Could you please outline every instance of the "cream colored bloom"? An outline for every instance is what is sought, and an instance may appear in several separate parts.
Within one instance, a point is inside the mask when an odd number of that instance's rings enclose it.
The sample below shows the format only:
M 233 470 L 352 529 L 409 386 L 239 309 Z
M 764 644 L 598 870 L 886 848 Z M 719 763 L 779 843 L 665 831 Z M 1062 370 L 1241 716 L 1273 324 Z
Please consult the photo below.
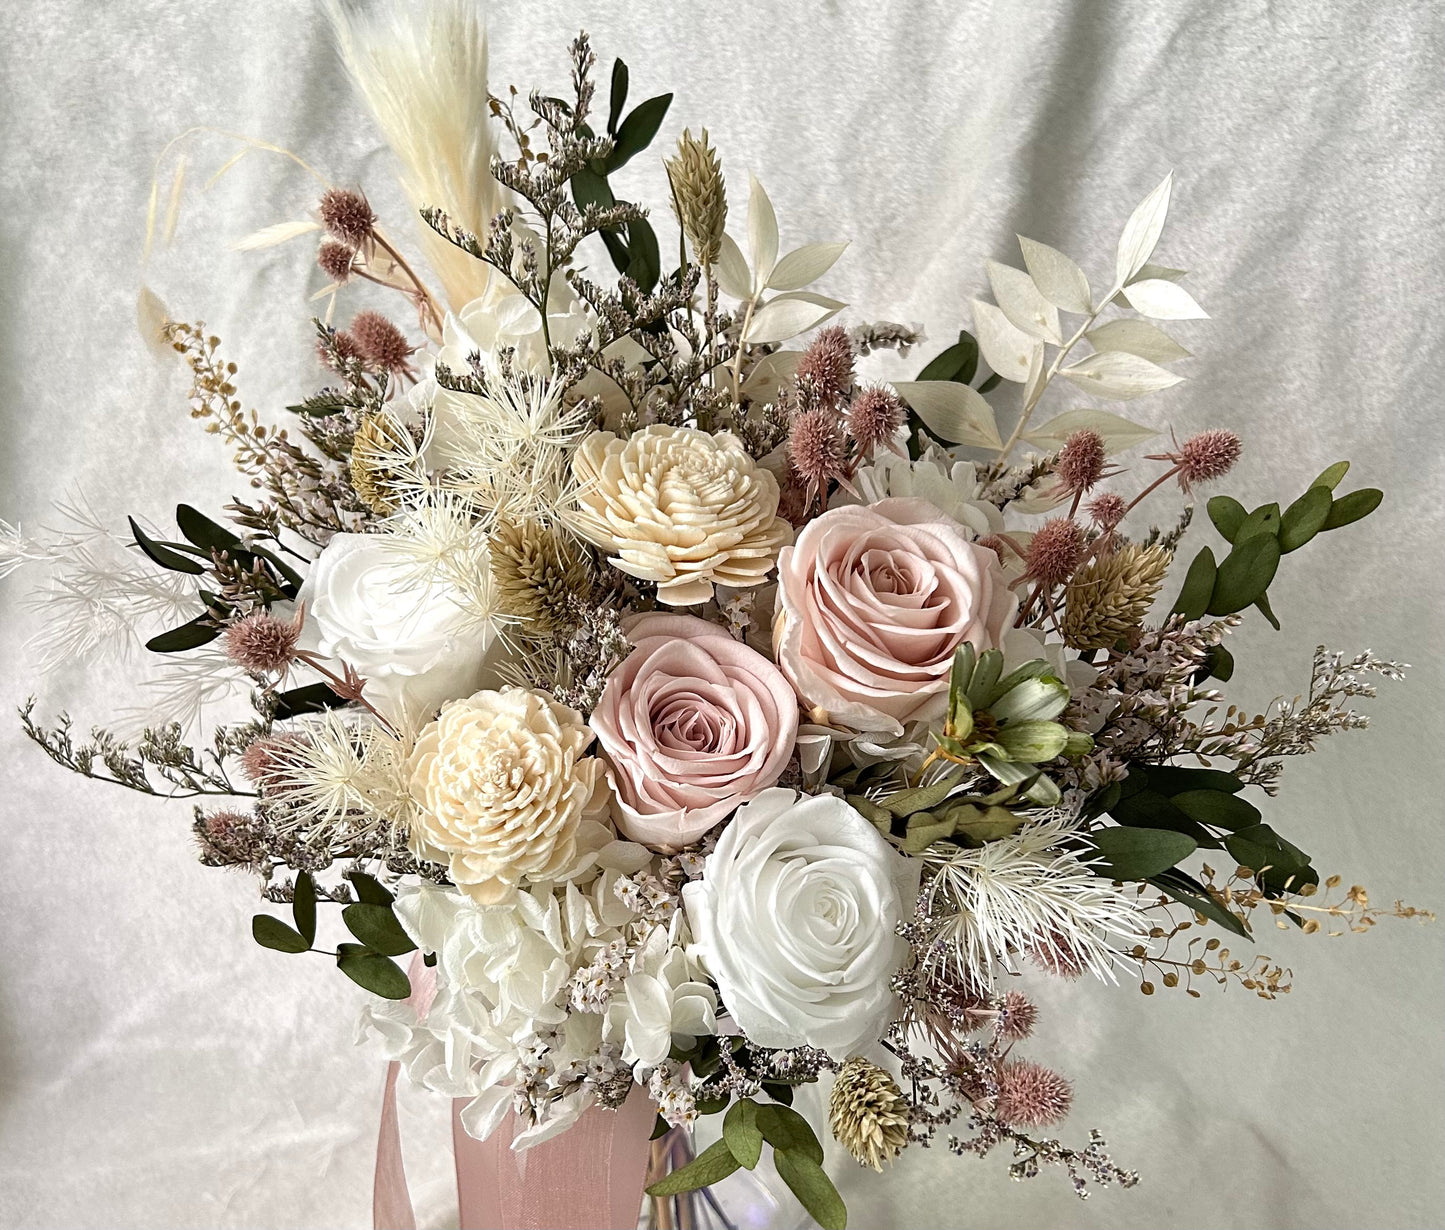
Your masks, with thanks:
M 580 487 L 575 527 L 590 542 L 615 553 L 610 561 L 623 572 L 658 585 L 658 601 L 675 607 L 703 603 L 712 597 L 714 583 L 741 589 L 762 583 L 773 568 L 779 549 L 792 541 L 792 527 L 777 515 L 779 488 L 773 474 L 759 467 L 730 432 L 714 435 L 691 428 L 652 425 L 623 440 L 606 431 L 591 435 L 579 448 L 572 463 Z
M 582 756 L 593 737 L 578 713 L 535 692 L 511 688 L 500 691 L 483 691 L 443 706 L 439 717 L 422 731 L 411 760 L 411 791 L 418 808 L 412 831 L 412 850 L 420 857 L 447 863 L 454 882 L 480 904 L 503 901 L 519 883 L 560 879 L 575 855 L 578 825 L 592 803 L 601 777 L 602 761 Z

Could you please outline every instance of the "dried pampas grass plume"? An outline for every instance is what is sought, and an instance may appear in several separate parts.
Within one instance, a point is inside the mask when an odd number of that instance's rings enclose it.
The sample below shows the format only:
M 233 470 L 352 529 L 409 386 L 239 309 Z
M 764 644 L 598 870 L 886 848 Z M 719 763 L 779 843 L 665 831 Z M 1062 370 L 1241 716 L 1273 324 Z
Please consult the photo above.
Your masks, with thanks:
M 443 210 L 456 226 L 483 237 L 501 202 L 501 190 L 489 170 L 494 144 L 488 118 L 487 43 L 480 7 L 472 0 L 433 0 L 421 5 L 409 0 L 380 0 L 362 10 L 343 0 L 324 0 L 342 59 L 401 165 L 400 182 L 414 210 L 432 206 Z M 422 241 L 429 262 L 440 278 L 450 307 L 456 311 L 487 291 L 490 268 L 422 225 Z

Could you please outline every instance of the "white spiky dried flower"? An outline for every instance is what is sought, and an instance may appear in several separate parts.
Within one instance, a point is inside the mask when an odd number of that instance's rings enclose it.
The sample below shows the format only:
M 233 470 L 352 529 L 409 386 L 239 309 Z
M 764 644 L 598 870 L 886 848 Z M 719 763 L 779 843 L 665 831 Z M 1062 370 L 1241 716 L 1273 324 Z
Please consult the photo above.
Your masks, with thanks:
M 451 599 L 482 631 L 502 622 L 492 573 L 487 532 L 464 501 L 448 491 L 433 491 L 425 499 L 406 505 L 381 525 L 399 556 L 407 563 L 402 575 L 404 586 L 425 590 L 441 584 L 448 586 Z
M 970 850 L 938 842 L 923 853 L 925 881 L 922 894 L 927 910 L 934 960 L 951 962 L 961 980 L 982 992 L 992 988 L 998 968 L 1014 972 L 1019 955 L 1045 949 L 1062 965 L 1091 972 L 1102 980 L 1114 982 L 1115 940 L 1135 942 L 1149 930 L 1137 900 L 1115 888 L 1065 844 L 1080 831 L 1076 817 L 1060 811 L 1023 826 L 1017 833 Z

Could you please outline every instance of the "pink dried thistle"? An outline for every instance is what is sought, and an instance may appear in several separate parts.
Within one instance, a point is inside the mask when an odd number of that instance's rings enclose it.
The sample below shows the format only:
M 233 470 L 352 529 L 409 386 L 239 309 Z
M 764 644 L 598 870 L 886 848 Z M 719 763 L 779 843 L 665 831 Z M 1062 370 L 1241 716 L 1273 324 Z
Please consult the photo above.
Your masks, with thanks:
M 1187 439 L 1179 449 L 1176 459 L 1179 469 L 1179 483 L 1187 492 L 1195 485 L 1216 480 L 1224 476 L 1238 460 L 1242 450 L 1241 440 L 1234 432 L 1224 429 L 1214 429 L 1197 434 Z
M 1010 991 L 1005 995 L 999 1022 L 998 1031 L 1001 1036 L 1010 1041 L 1017 1041 L 1028 1037 L 1033 1031 L 1039 1016 L 1037 1006 L 1020 992 Z
M 813 503 L 807 482 L 788 458 L 780 484 L 780 495 L 778 515 L 786 520 L 797 530 L 807 522 Z
M 1123 519 L 1128 510 L 1128 504 L 1124 497 L 1114 492 L 1104 492 L 1094 498 L 1087 506 L 1088 514 L 1095 524 L 1106 530 L 1115 528 Z
M 364 361 L 361 350 L 355 338 L 347 330 L 335 330 L 331 336 L 331 346 L 318 342 L 317 353 L 322 363 L 336 370 L 341 370 L 342 366 L 352 361 Z
M 251 673 L 265 675 L 284 672 L 295 658 L 301 624 L 299 620 L 283 620 L 263 610 L 257 610 L 243 617 L 228 628 L 225 634 L 226 651 L 231 660 Z
M 1053 976 L 1072 981 L 1081 977 L 1086 968 L 1075 948 L 1056 935 L 1051 935 L 1032 946 L 1027 954 L 1034 964 Z
M 347 244 L 331 239 L 324 239 L 319 248 L 317 258 L 317 265 L 336 283 L 345 283 L 350 279 L 352 272 L 352 264 L 356 254 L 354 249 Z
M 289 751 L 305 741 L 299 736 L 291 733 L 254 740 L 244 749 L 239 758 L 240 768 L 250 782 L 258 786 L 265 792 L 275 792 L 281 785 Z
M 793 467 L 811 491 L 826 494 L 828 484 L 844 476 L 846 463 L 842 434 L 836 414 L 832 410 L 821 407 L 796 415 L 793 420 L 788 441 L 788 455 Z
M 331 188 L 324 193 L 319 204 L 319 211 L 323 224 L 332 236 L 354 249 L 361 248 L 372 239 L 377 219 L 364 194 L 354 190 L 341 188 Z
M 379 312 L 368 310 L 357 314 L 351 324 L 350 333 L 363 360 L 370 368 L 392 374 L 411 374 L 409 359 L 415 350 L 398 327 Z
M 998 1073 L 998 1091 L 995 1113 L 998 1119 L 1014 1127 L 1044 1127 L 1057 1123 L 1066 1116 L 1071 1106 L 1073 1093 L 1071 1083 L 1060 1074 L 1042 1065 L 1024 1060 L 1013 1060 L 1003 1064 Z
M 799 384 L 810 384 L 815 394 L 826 404 L 836 406 L 844 393 L 850 389 L 853 381 L 853 346 L 846 333 L 841 327 L 833 326 L 820 331 L 799 362 L 796 373 Z
M 203 863 L 223 865 L 249 862 L 255 853 L 256 842 L 253 816 L 249 813 L 232 810 L 220 810 L 209 813 L 198 813 L 193 830 L 201 847 Z
M 879 448 L 888 447 L 901 452 L 895 440 L 895 435 L 906 419 L 906 409 L 901 401 L 892 391 L 880 386 L 870 386 L 859 393 L 854 399 L 847 413 L 847 430 L 857 444 L 860 455 L 867 457 Z
M 1057 517 L 1046 521 L 1033 537 L 1027 551 L 1027 575 L 1047 585 L 1057 585 L 1067 581 L 1082 559 L 1086 547 L 1083 529 L 1068 517 Z
M 1105 475 L 1107 460 L 1104 438 L 1095 431 L 1084 429 L 1073 433 L 1066 439 L 1055 466 L 1055 473 L 1063 487 L 1072 494 L 1086 493 Z

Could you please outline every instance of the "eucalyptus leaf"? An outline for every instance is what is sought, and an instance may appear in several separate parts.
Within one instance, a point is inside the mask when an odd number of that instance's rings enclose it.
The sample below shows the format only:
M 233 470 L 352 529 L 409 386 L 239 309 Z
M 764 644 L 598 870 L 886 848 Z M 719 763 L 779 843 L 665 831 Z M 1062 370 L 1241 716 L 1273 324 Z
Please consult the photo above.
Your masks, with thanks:
M 1279 529 L 1280 509 L 1278 503 L 1271 502 L 1255 509 L 1247 516 L 1236 532 L 1233 543 L 1237 546 L 1248 538 L 1263 534 L 1276 535 Z
M 317 915 L 317 897 L 314 879 L 309 872 L 301 871 L 297 876 L 293 893 L 292 912 L 296 929 L 306 941 L 308 948 L 314 943 L 316 933 Z
M 977 370 L 979 352 L 977 343 L 971 334 L 966 331 L 959 331 L 959 341 L 938 354 L 921 371 L 915 379 L 920 382 L 935 381 L 955 381 L 967 384 L 971 382 Z
M 1151 789 L 1171 798 L 1181 793 L 1208 790 L 1233 794 L 1243 790 L 1243 783 L 1234 774 L 1215 769 L 1167 765 L 1131 766 L 1129 780 L 1137 779 Z
M 1207 506 L 1208 515 L 1220 534 L 1232 544 L 1239 530 L 1248 516 L 1248 512 L 1238 500 L 1226 495 L 1218 495 L 1209 499 Z
M 1322 527 L 1323 530 L 1332 530 L 1352 523 L 1368 515 L 1376 509 L 1383 500 L 1383 491 L 1371 488 L 1362 488 L 1333 501 L 1331 509 Z
M 411 992 L 410 982 L 406 974 L 390 959 L 361 945 L 342 943 L 338 948 L 337 964 L 339 969 L 357 985 L 383 998 L 394 1000 L 404 1000 Z
M 646 1188 L 646 1194 L 656 1197 L 671 1196 L 712 1186 L 739 1169 L 740 1163 L 731 1152 L 725 1139 L 719 1139 L 697 1156 L 688 1164 L 671 1172 Z
M 1276 573 L 1281 553 L 1280 540 L 1272 533 L 1260 533 L 1238 541 L 1229 555 L 1219 566 L 1207 612 L 1214 615 L 1229 615 L 1245 610 L 1263 596 Z
M 202 563 L 186 554 L 175 544 L 166 544 L 153 539 L 146 535 L 132 516 L 128 520 L 134 541 L 153 562 L 166 569 L 191 575 L 202 575 L 206 569 Z
M 1245 939 L 1252 940 L 1249 930 L 1242 919 L 1209 896 L 1206 888 L 1187 874 L 1175 868 L 1148 878 L 1148 882 L 1197 913 Z
M 1213 592 L 1217 572 L 1214 555 L 1210 548 L 1205 547 L 1196 556 L 1188 569 L 1184 583 L 1173 608 L 1173 613 L 1183 616 L 1187 620 L 1197 620 L 1205 614 Z
M 342 698 L 326 683 L 316 683 L 285 691 L 277 695 L 277 703 L 274 716 L 276 720 L 284 720 L 332 708 L 342 707 L 349 702 Z
M 156 635 L 146 641 L 145 647 L 152 652 L 165 653 L 181 652 L 208 644 L 218 638 L 224 630 L 215 624 L 208 615 L 202 615 L 178 627 Z
M 267 914 L 255 914 L 252 920 L 252 934 L 255 942 L 264 947 L 278 951 L 290 953 L 306 952 L 311 946 L 310 942 L 302 935 L 279 919 Z
M 629 82 L 629 74 L 626 64 L 618 57 L 614 62 L 611 76 L 607 128 L 608 133 L 615 133 L 627 98 Z
M 346 906 L 341 913 L 343 921 L 353 936 L 374 951 L 385 956 L 399 956 L 414 950 L 416 945 L 400 925 L 389 905 L 359 903 Z
M 1309 489 L 1285 510 L 1281 518 L 1278 536 L 1282 552 L 1288 553 L 1301 547 L 1322 530 L 1327 519 L 1332 510 L 1333 500 L 1330 489 L 1316 486 Z
M 347 874 L 359 901 L 368 904 L 390 906 L 394 900 L 393 894 L 374 877 L 362 872 L 353 870 Z
M 777 1152 L 774 1159 L 778 1173 L 812 1218 L 824 1230 L 846 1230 L 847 1216 L 845 1204 L 833 1184 L 819 1164 L 805 1155 L 789 1152 Z
M 764 1137 L 779 1153 L 796 1153 L 807 1157 L 820 1166 L 823 1160 L 823 1150 L 811 1126 L 806 1119 L 791 1108 L 775 1104 L 760 1105 L 756 1114 L 756 1122 Z
M 732 1156 L 744 1167 L 750 1170 L 755 1168 L 760 1158 L 764 1139 L 756 1121 L 759 1104 L 747 1098 L 737 1101 L 727 1112 L 723 1125 L 723 1137 Z
M 606 160 L 606 168 L 609 175 L 619 169 L 648 146 L 656 135 L 670 106 L 673 96 L 670 92 L 644 101 L 631 111 L 616 129 L 614 148 Z
M 881 800 L 881 804 L 895 817 L 905 817 L 921 811 L 927 811 L 941 804 L 958 786 L 957 774 L 950 774 L 940 780 L 927 786 L 907 788 Z
M 1213 827 L 1234 830 L 1243 829 L 1261 823 L 1261 813 L 1255 806 L 1235 794 L 1207 789 L 1183 791 L 1172 796 L 1171 803 L 1196 821 Z
M 1109 827 L 1094 832 L 1090 836 L 1103 857 L 1096 868 L 1120 880 L 1141 880 L 1167 870 L 1186 858 L 1197 848 L 1195 841 L 1185 834 L 1168 829 L 1124 827 Z
M 1311 483 L 1311 487 L 1322 487 L 1333 491 L 1343 479 L 1350 468 L 1350 463 L 1347 459 L 1333 464 L 1327 468 Z

